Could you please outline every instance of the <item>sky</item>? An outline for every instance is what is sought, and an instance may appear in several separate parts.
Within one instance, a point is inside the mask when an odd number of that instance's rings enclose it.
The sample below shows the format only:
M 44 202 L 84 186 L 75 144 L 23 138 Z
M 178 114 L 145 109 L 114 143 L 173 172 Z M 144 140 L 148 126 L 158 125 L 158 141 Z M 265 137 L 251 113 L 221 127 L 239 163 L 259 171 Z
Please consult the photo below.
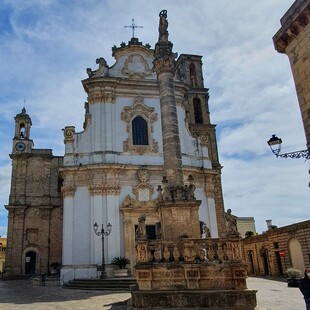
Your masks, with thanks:
M 53 155 L 64 155 L 62 127 L 74 125 L 81 132 L 84 119 L 84 103 L 87 99 L 80 80 L 87 78 L 86 68 L 97 69 L 96 58 L 104 57 L 110 67 L 114 64 L 111 50 L 114 45 L 119 46 L 121 42 L 128 42 L 132 36 L 131 29 L 123 27 L 130 25 L 133 17 L 136 25 L 144 27 L 136 29 L 135 34 L 144 44 L 149 43 L 153 49 L 158 37 L 158 13 L 165 8 L 168 13 L 169 39 L 174 45 L 173 50 L 179 54 L 193 54 L 203 56 L 203 70 L 205 87 L 209 88 L 210 97 L 209 102 L 211 122 L 216 125 L 220 162 L 222 166 L 222 184 L 225 209 L 231 209 L 233 214 L 239 217 L 254 217 L 257 232 L 266 231 L 266 220 L 272 219 L 272 224 L 280 227 L 309 219 L 309 162 L 302 159 L 281 159 L 274 156 L 266 142 L 274 133 L 283 139 L 282 152 L 288 152 L 306 149 L 306 143 L 294 83 L 288 58 L 274 49 L 272 38 L 280 28 L 280 19 L 293 3 L 293 0 L 262 0 L 258 1 L 238 0 L 186 0 L 159 0 L 155 1 L 137 0 L 128 1 L 118 0 L 1 0 L 0 13 L 0 221 L 0 235 L 6 236 L 7 226 L 7 212 L 4 206 L 8 204 L 10 185 L 12 140 L 14 133 L 14 116 L 20 112 L 24 105 L 32 120 L 31 136 L 36 147 L 53 149 Z

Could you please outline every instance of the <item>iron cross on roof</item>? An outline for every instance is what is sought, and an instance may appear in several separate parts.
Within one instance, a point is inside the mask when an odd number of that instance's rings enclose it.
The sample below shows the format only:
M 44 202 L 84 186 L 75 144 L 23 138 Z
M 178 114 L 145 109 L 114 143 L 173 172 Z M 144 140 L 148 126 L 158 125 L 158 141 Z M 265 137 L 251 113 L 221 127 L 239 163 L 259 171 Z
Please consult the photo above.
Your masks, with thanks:
M 134 39 L 135 35 L 135 29 L 138 28 L 143 28 L 143 26 L 139 26 L 135 25 L 134 19 L 132 19 L 132 24 L 129 26 L 123 26 L 126 28 L 131 28 L 132 30 L 132 36 Z

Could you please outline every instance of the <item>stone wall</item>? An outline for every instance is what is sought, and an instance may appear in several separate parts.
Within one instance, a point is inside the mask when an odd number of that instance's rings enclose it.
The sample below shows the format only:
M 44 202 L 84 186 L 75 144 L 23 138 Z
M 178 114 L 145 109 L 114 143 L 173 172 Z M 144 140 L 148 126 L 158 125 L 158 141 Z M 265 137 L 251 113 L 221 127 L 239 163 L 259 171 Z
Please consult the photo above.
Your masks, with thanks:
M 310 78 L 310 59 L 309 55 L 310 43 L 309 37 L 310 33 L 310 0 L 299 0 L 294 2 L 294 3 L 281 20 L 281 28 L 273 38 L 276 50 L 281 53 L 285 53 L 289 58 L 290 63 L 294 79 L 297 94 L 305 132 L 308 149 L 310 146 L 310 92 L 309 88 Z
M 291 267 L 303 270 L 310 267 L 310 221 L 306 221 L 279 228 L 269 230 L 261 235 L 253 236 L 243 239 L 243 256 L 248 265 L 247 270 L 249 274 L 279 276 L 285 276 L 287 268 Z
M 35 265 L 31 272 L 40 273 L 47 273 L 51 262 L 61 262 L 62 234 L 62 199 L 60 189 L 60 181 L 58 178 L 58 169 L 62 163 L 62 157 L 56 157 L 52 155 L 50 150 L 32 150 L 32 154 L 15 154 L 10 156 L 13 160 L 12 165 L 11 193 L 9 199 L 9 205 L 6 207 L 9 212 L 7 245 L 5 269 L 5 276 L 10 276 L 28 273 L 26 266 L 29 252 L 35 253 Z

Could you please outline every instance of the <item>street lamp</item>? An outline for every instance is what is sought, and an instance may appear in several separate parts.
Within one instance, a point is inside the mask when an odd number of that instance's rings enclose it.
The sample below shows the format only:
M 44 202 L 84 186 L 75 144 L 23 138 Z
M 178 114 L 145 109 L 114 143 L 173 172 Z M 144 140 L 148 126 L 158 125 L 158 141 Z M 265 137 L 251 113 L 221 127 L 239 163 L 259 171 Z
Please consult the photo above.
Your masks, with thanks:
M 102 242 L 102 263 L 101 274 L 100 278 L 102 279 L 106 277 L 105 266 L 104 249 L 104 236 L 109 236 L 111 232 L 112 228 L 112 226 L 109 222 L 107 225 L 107 231 L 104 230 L 103 225 L 102 223 L 102 226 L 101 231 L 98 231 L 98 224 L 95 222 L 93 226 L 94 231 L 97 236 L 101 236 Z
M 280 154 L 281 149 L 282 139 L 277 137 L 276 135 L 272 135 L 272 136 L 267 142 L 271 149 L 271 150 L 276 157 L 287 158 L 303 158 L 310 159 L 310 154 L 309 149 L 305 150 L 297 151 L 286 153 Z

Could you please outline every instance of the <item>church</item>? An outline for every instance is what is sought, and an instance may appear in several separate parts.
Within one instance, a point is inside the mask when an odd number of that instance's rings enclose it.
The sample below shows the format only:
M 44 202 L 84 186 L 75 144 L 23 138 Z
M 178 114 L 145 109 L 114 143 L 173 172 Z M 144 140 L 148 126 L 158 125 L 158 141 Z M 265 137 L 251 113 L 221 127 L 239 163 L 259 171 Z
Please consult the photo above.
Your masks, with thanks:
M 81 82 L 87 95 L 87 101 L 76 108 L 85 109 L 85 118 L 82 132 L 76 132 L 68 117 L 68 125 L 63 129 L 65 150 L 64 156 L 54 156 L 51 149 L 35 149 L 31 134 L 32 121 L 25 108 L 16 116 L 11 157 L 12 161 L 12 176 L 9 203 L 6 207 L 9 213 L 6 265 L 4 270 L 5 276 L 50 273 L 51 264 L 59 263 L 61 267 L 61 277 L 64 283 L 75 278 L 97 278 L 104 252 L 107 275 L 112 276 L 111 262 L 116 256 L 129 258 L 131 273 L 135 273 L 137 230 L 141 217 L 145 220 L 147 239 L 152 240 L 160 239 L 163 234 L 169 234 L 169 230 L 162 231 L 161 212 L 158 203 L 166 185 L 184 188 L 186 195 L 191 196 L 191 189 L 195 188 L 195 198 L 201 202 L 198 211 L 200 227 L 189 228 L 193 223 L 171 216 L 171 222 L 165 227 L 174 226 L 180 237 L 197 238 L 197 234 L 191 235 L 192 231 L 198 232 L 199 237 L 207 233 L 213 238 L 225 238 L 227 232 L 221 184 L 221 166 L 219 162 L 215 129 L 210 119 L 208 88 L 204 85 L 202 69 L 202 56 L 185 54 L 164 56 L 172 51 L 172 42 L 170 47 L 160 43 L 167 42 L 167 25 L 162 24 L 159 40 L 154 49 L 133 36 L 127 44 L 123 42 L 118 46 L 112 47 L 113 64 L 108 64 L 103 57 L 97 59 L 98 68 L 86 68 L 87 77 Z M 101 228 L 105 238 L 97 237 L 94 227 Z M 169 99 L 175 102 L 174 109 L 169 104 Z

